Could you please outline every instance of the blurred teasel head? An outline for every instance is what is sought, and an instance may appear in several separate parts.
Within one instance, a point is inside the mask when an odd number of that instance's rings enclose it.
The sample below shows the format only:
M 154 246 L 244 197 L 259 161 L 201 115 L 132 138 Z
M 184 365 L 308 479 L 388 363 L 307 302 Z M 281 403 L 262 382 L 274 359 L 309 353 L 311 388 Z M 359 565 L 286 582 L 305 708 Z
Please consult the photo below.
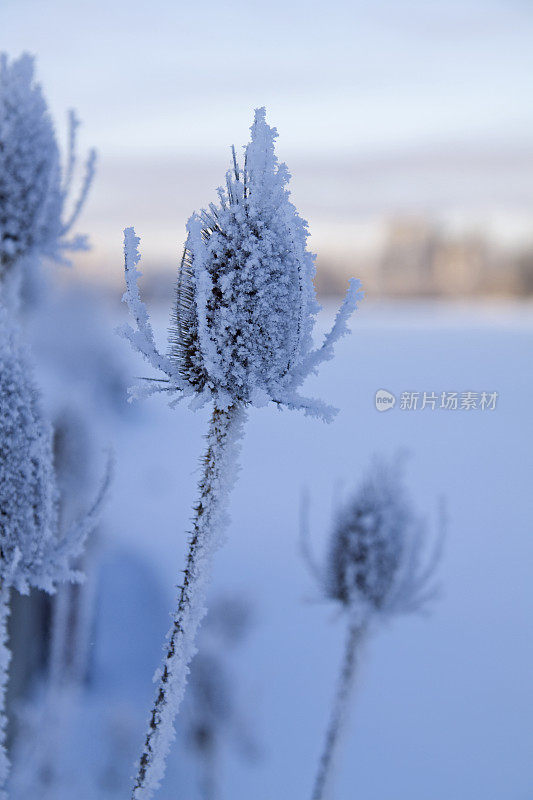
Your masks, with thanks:
M 403 484 L 401 463 L 397 460 L 390 463 L 376 460 L 351 498 L 341 506 L 336 515 L 328 551 L 324 582 L 327 596 L 363 620 L 376 613 L 392 614 L 418 610 L 435 594 L 434 576 L 442 542 L 440 536 L 436 542 L 433 552 L 424 560 L 427 545 L 424 522 L 415 514 Z
M 72 210 L 66 216 L 66 207 L 76 163 L 76 131 L 79 123 L 74 113 L 70 112 L 69 146 L 66 167 L 62 170 L 54 126 L 40 86 L 34 79 L 34 58 L 27 54 L 9 62 L 7 54 L 0 54 L 0 280 L 15 263 L 30 256 L 47 257 L 63 261 L 62 252 L 68 250 L 85 249 L 87 245 L 84 237 L 66 238 L 77 218 L 85 201 L 93 175 L 95 155 L 91 150 L 86 167 L 86 173 L 78 197 L 72 204 Z
M 291 408 L 302 408 L 308 413 L 330 418 L 332 411 L 320 402 L 299 397 L 295 390 L 320 362 L 333 356 L 333 343 L 347 331 L 346 322 L 361 296 L 358 281 L 353 280 L 332 330 L 318 350 L 312 350 L 312 331 L 318 307 L 313 282 L 315 257 L 307 249 L 308 226 L 289 199 L 288 185 L 290 177 L 286 165 L 278 162 L 274 147 L 277 131 L 267 124 L 265 108 L 256 110 L 249 143 L 244 150 L 244 162 L 241 167 L 233 148 L 233 167 L 227 174 L 225 187 L 218 190 L 218 203 L 192 215 L 187 226 L 187 238 L 180 268 L 167 357 L 155 356 L 153 341 L 142 344 L 137 333 L 127 328 L 124 333 L 154 365 L 168 373 L 171 389 L 199 396 L 202 402 L 212 398 L 220 409 L 235 404 L 264 405 L 270 401 Z M 125 236 L 127 292 L 125 296 L 146 339 L 150 340 L 151 331 L 146 329 L 146 311 L 141 307 L 136 284 L 137 240 L 132 229 L 127 229 Z
M 81 553 L 85 539 L 95 525 L 102 499 L 107 489 L 109 473 L 91 510 L 82 520 L 60 534 L 58 524 L 58 494 L 54 469 L 52 431 L 43 416 L 39 394 L 35 386 L 25 350 L 7 312 L 0 303 L 0 586 L 14 586 L 21 592 L 27 592 L 30 586 L 53 592 L 58 581 L 79 579 L 80 575 L 72 566 Z

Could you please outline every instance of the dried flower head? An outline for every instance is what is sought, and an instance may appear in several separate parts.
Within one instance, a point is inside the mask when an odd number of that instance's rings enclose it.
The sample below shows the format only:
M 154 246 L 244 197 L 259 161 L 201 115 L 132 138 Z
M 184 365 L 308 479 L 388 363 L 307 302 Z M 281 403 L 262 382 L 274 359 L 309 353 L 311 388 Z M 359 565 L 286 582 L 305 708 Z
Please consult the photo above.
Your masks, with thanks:
M 32 255 L 45 256 L 61 261 L 63 251 L 87 248 L 85 237 L 66 238 L 77 218 L 85 201 L 94 173 L 95 153 L 91 151 L 87 163 L 85 177 L 78 197 L 69 216 L 65 220 L 65 211 L 76 162 L 75 150 L 78 121 L 74 113 L 70 112 L 69 152 L 66 169 L 62 175 L 59 151 L 52 121 L 40 86 L 34 80 L 34 60 L 28 53 L 10 62 L 5 54 L 0 54 L 0 279 L 8 268 L 21 259 Z
M 314 371 L 320 362 L 332 356 L 334 342 L 347 331 L 346 322 L 361 296 L 359 282 L 353 281 L 332 329 L 319 350 L 312 350 L 312 329 L 318 308 L 313 284 L 314 256 L 306 249 L 307 225 L 290 201 L 287 187 L 290 177 L 286 165 L 278 163 L 273 146 L 278 133 L 266 123 L 264 108 L 256 110 L 249 143 L 245 149 L 244 166 L 240 167 L 233 151 L 233 169 L 226 175 L 226 188 L 218 190 L 219 202 L 191 217 L 187 226 L 188 234 L 179 273 L 168 357 L 157 353 L 146 311 L 140 300 L 137 287 L 138 239 L 131 228 L 125 231 L 125 243 L 127 291 L 125 297 L 137 321 L 137 331 L 127 328 L 123 332 L 154 366 L 167 374 L 170 384 L 164 388 L 184 395 L 195 394 L 203 402 L 213 398 L 220 409 L 238 403 L 261 406 L 271 401 L 290 408 L 302 408 L 309 413 L 330 417 L 333 411 L 319 402 L 298 397 L 297 389 L 309 373 Z
M 81 552 L 86 537 L 95 524 L 102 500 L 107 490 L 109 479 L 108 473 L 93 507 L 83 520 L 60 536 L 58 529 L 58 497 L 52 457 L 52 432 L 42 415 L 39 396 L 34 384 L 26 352 L 4 309 L 0 306 L 0 581 L 2 586 L 12 585 L 22 592 L 27 592 L 30 585 L 51 592 L 58 581 L 80 579 L 72 565 Z
M 337 513 L 328 553 L 325 583 L 327 596 L 362 617 L 375 612 L 394 613 L 418 609 L 434 592 L 432 580 L 440 551 L 440 539 L 426 565 L 422 565 L 425 526 L 412 509 L 402 483 L 401 467 L 397 461 L 387 464 L 376 460 L 355 494 Z

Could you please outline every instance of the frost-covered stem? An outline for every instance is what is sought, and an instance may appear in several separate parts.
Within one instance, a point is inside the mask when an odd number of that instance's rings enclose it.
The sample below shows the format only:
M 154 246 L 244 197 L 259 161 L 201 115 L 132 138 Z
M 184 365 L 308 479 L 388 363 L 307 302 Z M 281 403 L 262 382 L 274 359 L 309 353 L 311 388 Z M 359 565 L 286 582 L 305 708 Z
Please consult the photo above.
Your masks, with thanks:
M 164 775 L 166 759 L 175 734 L 174 721 L 184 694 L 190 662 L 195 652 L 194 641 L 200 623 L 205 613 L 205 597 L 207 584 L 210 577 L 212 557 L 220 542 L 220 534 L 225 525 L 225 511 L 229 493 L 234 484 L 237 470 L 238 443 L 241 436 L 245 413 L 242 406 L 234 405 L 225 410 L 214 408 L 207 436 L 207 448 L 203 461 L 203 472 L 199 485 L 199 498 L 194 510 L 193 526 L 182 584 L 180 588 L 177 610 L 167 637 L 166 653 L 161 671 L 156 678 L 158 685 L 144 745 L 132 794 L 133 800 L 151 800 Z
M 6 785 L 9 774 L 10 764 L 6 749 L 6 737 L 7 719 L 5 706 L 6 702 L 6 693 L 11 655 L 7 643 L 8 636 L 7 625 L 10 609 L 9 601 L 10 595 L 10 586 L 5 584 L 0 587 L 0 800 L 7 800 L 7 794 Z
M 329 783 L 331 779 L 335 756 L 339 741 L 346 719 L 351 692 L 353 685 L 359 644 L 364 635 L 364 627 L 353 623 L 349 627 L 339 679 L 325 740 L 312 795 L 312 800 L 324 800 Z

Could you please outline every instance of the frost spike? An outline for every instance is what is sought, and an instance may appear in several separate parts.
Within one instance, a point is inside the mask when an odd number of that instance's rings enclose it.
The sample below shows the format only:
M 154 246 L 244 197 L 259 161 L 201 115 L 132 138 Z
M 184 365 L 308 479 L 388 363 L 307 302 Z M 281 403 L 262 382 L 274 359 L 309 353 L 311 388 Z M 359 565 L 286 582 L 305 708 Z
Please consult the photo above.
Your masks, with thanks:
M 126 289 L 123 299 L 127 304 L 130 311 L 135 320 L 137 329 L 133 330 L 128 324 L 118 329 L 119 333 L 129 340 L 133 347 L 140 352 L 153 367 L 167 373 L 171 367 L 168 360 L 157 351 L 153 332 L 146 307 L 141 299 L 137 281 L 141 274 L 137 269 L 140 258 L 138 247 L 140 240 L 135 234 L 134 227 L 124 229 L 124 250 Z
M 351 315 L 357 308 L 359 302 L 363 299 L 364 294 L 361 290 L 361 284 L 359 280 L 352 278 L 349 282 L 349 287 L 345 297 L 340 307 L 337 312 L 334 323 L 330 331 L 325 335 L 323 345 L 316 350 L 310 352 L 304 364 L 304 370 L 306 374 L 310 371 L 316 369 L 318 365 L 324 361 L 332 359 L 334 355 L 334 346 L 337 341 L 344 336 L 350 333 L 347 323 Z

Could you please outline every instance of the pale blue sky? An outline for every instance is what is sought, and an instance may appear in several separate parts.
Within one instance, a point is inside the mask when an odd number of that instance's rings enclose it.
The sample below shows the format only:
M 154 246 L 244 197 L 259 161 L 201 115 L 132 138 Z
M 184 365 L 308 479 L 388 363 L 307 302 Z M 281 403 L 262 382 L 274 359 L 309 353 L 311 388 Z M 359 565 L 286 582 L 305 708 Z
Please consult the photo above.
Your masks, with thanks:
M 95 249 L 76 263 L 85 271 L 122 281 L 121 230 L 132 223 L 142 235 L 145 259 L 174 269 L 189 213 L 212 200 L 228 166 L 229 144 L 245 144 L 254 106 L 267 105 L 269 121 L 279 129 L 278 151 L 293 173 L 293 198 L 312 231 L 312 245 L 322 259 L 338 258 L 349 266 L 357 249 L 373 247 L 386 219 L 399 214 L 450 214 L 494 231 L 494 213 L 503 214 L 505 231 L 533 231 L 533 4 L 511 0 L 363 0 L 332 2 L 192 2 L 187 4 L 165 0 L 0 0 L 0 48 L 14 56 L 27 49 L 38 57 L 37 68 L 61 136 L 68 107 L 74 106 L 82 119 L 81 147 L 96 146 L 99 153 L 98 176 L 80 226 L 89 232 Z
M 231 142 L 249 126 L 252 107 L 266 104 L 282 135 L 287 153 L 387 151 L 421 143 L 456 141 L 527 141 L 533 135 L 533 5 L 511 0 L 410 0 L 370 0 L 350 2 L 205 2 L 180 3 L 168 0 L 92 0 L 86 3 L 69 0 L 0 0 L 1 47 L 14 55 L 26 48 L 39 56 L 38 69 L 57 117 L 74 104 L 84 119 L 87 138 L 109 154 L 118 151 L 198 152 Z

